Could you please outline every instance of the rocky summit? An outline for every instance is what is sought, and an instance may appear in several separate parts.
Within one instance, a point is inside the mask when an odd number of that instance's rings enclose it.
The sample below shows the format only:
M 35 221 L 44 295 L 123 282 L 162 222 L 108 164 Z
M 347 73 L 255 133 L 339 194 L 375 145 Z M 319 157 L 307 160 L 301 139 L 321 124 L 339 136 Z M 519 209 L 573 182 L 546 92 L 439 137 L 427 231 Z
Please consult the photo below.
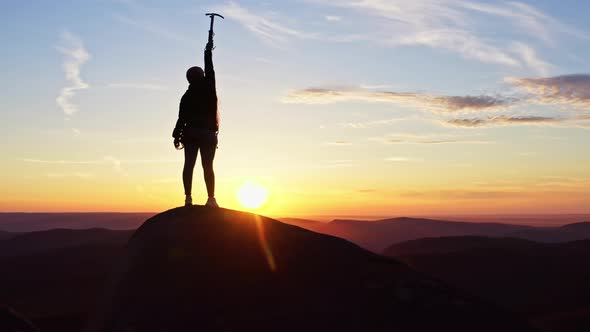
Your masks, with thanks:
M 510 313 L 417 272 L 395 260 L 372 253 L 340 238 L 320 234 L 258 215 L 225 209 L 192 206 L 172 209 L 148 219 L 133 235 L 105 290 L 99 310 L 87 329 L 94 332 L 151 331 L 456 331 L 529 331 L 524 321 Z

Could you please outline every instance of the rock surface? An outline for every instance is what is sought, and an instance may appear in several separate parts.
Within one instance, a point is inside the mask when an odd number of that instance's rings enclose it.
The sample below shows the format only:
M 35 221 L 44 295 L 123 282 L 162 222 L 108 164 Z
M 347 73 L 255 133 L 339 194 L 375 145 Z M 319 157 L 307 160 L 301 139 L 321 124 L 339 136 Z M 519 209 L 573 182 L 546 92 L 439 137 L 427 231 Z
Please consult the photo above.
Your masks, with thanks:
M 230 210 L 194 206 L 173 209 L 150 218 L 133 235 L 106 291 L 101 310 L 89 326 L 90 331 L 387 331 L 529 331 L 523 320 L 496 307 L 416 272 L 398 261 L 374 254 L 342 239 L 313 232 L 257 215 Z
M 26 318 L 12 309 L 4 305 L 0 305 L 0 331 L 13 332 L 39 332 L 39 330 Z

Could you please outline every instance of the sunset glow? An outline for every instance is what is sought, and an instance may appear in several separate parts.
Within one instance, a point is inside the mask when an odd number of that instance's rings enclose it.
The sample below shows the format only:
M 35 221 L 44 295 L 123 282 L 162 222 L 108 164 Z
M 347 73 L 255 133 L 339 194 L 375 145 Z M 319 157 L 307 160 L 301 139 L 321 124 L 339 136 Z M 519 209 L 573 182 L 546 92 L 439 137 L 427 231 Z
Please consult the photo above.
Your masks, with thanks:
M 183 153 L 174 149 L 171 134 L 178 115 L 179 100 L 187 88 L 185 72 L 190 66 L 201 65 L 210 21 L 203 13 L 213 11 L 226 16 L 216 22 L 214 59 L 220 118 L 219 144 L 215 157 L 216 199 L 223 208 L 250 209 L 269 216 L 346 215 L 377 215 L 590 213 L 590 74 L 588 39 L 590 2 L 578 1 L 575 6 L 562 6 L 559 2 L 363 1 L 204 1 L 173 0 L 164 2 L 128 1 L 5 3 L 1 11 L 4 39 L 12 43 L 0 57 L 3 125 L 0 134 L 0 211 L 70 212 L 75 211 L 160 211 L 184 204 L 182 177 Z M 193 182 L 194 203 L 205 204 L 207 196 L 198 159 Z M 263 188 L 243 185 L 254 178 Z M 35 29 L 21 28 L 33 21 Z
M 248 182 L 241 187 L 237 193 L 238 199 L 240 203 L 244 208 L 252 210 L 258 209 L 266 203 L 268 199 L 268 190 L 262 186 L 252 182 Z

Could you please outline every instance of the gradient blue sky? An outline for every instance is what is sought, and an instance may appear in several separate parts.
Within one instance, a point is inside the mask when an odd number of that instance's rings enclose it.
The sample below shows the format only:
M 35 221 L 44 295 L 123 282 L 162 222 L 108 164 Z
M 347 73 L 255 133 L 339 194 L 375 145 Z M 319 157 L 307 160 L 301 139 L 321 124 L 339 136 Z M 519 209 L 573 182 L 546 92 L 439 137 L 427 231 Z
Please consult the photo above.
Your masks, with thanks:
M 269 188 L 271 200 L 260 212 L 275 215 L 335 214 L 527 213 L 590 213 L 590 80 L 588 60 L 590 53 L 589 3 L 584 1 L 541 1 L 529 2 L 441 0 L 387 1 L 180 1 L 100 0 L 92 1 L 13 1 L 0 4 L 1 36 L 5 46 L 0 54 L 2 127 L 0 211 L 158 211 L 182 201 L 180 176 L 182 155 L 172 148 L 170 134 L 176 118 L 179 98 L 186 88 L 185 69 L 201 63 L 209 20 L 203 13 L 215 10 L 227 18 L 217 22 L 214 54 L 222 121 L 217 162 L 219 203 L 228 207 L 240 207 L 235 195 L 241 185 L 252 180 Z M 199 170 L 195 178 L 196 197 L 205 197 Z

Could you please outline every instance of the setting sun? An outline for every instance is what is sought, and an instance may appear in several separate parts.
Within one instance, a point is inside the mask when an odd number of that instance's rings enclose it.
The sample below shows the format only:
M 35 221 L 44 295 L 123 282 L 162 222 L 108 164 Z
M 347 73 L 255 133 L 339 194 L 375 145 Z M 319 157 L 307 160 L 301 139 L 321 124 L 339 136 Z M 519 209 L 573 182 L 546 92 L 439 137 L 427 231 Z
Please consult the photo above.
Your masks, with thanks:
M 264 187 L 258 184 L 251 182 L 249 182 L 241 186 L 237 194 L 238 200 L 242 206 L 248 209 L 257 209 L 263 206 L 267 202 L 268 198 L 268 190 Z

